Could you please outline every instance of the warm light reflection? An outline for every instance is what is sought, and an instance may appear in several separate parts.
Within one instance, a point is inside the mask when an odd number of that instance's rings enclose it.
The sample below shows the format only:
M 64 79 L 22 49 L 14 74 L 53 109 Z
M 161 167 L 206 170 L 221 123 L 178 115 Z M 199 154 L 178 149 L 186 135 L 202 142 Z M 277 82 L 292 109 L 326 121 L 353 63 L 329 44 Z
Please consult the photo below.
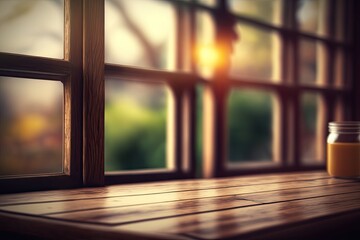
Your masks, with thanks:
M 204 67 L 214 68 L 215 67 L 219 64 L 221 59 L 221 55 L 218 49 L 214 46 L 206 45 L 202 45 L 204 46 L 199 46 L 197 50 L 197 58 L 198 64 Z

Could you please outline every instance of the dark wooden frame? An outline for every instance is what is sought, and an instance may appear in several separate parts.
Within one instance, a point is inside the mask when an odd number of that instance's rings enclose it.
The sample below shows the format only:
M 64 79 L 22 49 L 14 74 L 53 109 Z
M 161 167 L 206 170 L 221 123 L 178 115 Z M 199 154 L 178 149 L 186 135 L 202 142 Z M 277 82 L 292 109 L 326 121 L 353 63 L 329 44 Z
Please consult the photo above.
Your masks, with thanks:
M 89 1 L 85 0 L 83 7 L 84 12 L 83 47 L 83 79 L 84 83 L 83 90 L 83 142 L 83 182 L 85 186 L 100 186 L 104 185 L 104 112 L 105 99 L 104 78 L 104 0 L 93 0 Z
M 105 76 L 109 77 L 113 80 L 140 81 L 146 84 L 152 83 L 165 85 L 169 89 L 173 104 L 169 109 L 171 117 L 167 119 L 171 132 L 168 136 L 167 143 L 167 161 L 174 162 L 174 169 L 148 170 L 113 172 L 106 172 L 105 179 L 106 184 L 112 184 L 130 182 L 137 182 L 187 178 L 191 178 L 195 176 L 195 151 L 194 147 L 195 143 L 195 96 L 196 76 L 186 73 L 178 73 L 155 70 L 150 70 L 127 67 L 111 64 L 105 64 Z

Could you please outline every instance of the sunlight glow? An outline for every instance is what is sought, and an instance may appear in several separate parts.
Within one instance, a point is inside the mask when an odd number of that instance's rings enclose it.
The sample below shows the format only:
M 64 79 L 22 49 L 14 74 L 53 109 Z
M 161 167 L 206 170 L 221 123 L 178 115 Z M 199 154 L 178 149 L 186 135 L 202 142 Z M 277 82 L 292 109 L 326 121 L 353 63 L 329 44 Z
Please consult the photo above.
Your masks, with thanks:
M 197 59 L 199 64 L 205 67 L 216 67 L 219 63 L 221 59 L 220 53 L 218 49 L 214 46 L 205 46 L 205 45 L 199 47 L 197 53 Z

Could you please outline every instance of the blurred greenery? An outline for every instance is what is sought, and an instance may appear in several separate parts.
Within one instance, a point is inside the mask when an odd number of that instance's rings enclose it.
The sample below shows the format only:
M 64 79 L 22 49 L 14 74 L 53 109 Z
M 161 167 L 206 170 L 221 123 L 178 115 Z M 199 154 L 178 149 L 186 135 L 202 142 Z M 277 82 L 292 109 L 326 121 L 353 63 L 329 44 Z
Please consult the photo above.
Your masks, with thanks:
M 272 147 L 271 143 L 272 139 L 272 97 L 270 93 L 261 91 L 249 90 L 233 90 L 230 95 L 228 105 L 228 158 L 231 162 L 251 160 L 253 161 L 266 160 L 272 160 Z
M 133 94 L 126 96 L 121 95 L 121 89 L 118 89 L 119 96 L 108 99 L 105 106 L 105 170 L 110 171 L 131 170 L 157 168 L 166 168 L 166 107 L 158 104 L 154 104 L 156 98 L 161 98 L 164 96 L 154 95 L 149 99 L 139 99 L 139 95 L 144 95 L 144 92 L 141 94 L 138 88 L 136 94 L 128 85 L 127 90 Z M 108 91 L 115 90 L 107 88 Z M 132 84 L 125 83 L 133 87 Z M 139 83 L 135 83 L 136 88 Z M 150 88 L 148 91 L 154 90 Z M 143 89 L 140 91 L 147 91 Z
M 317 153 L 316 146 L 317 138 L 322 136 L 318 136 L 316 128 L 318 123 L 318 116 L 320 95 L 315 93 L 307 92 L 301 96 L 301 148 L 302 152 L 301 157 L 302 157 L 302 161 L 306 163 L 310 163 L 314 161 L 314 160 L 318 160 L 316 154 Z M 325 142 L 325 138 L 323 141 Z
M 303 121 L 305 124 L 306 129 L 307 129 L 312 132 L 314 132 L 316 127 L 317 111 L 317 107 L 318 95 L 311 93 L 306 93 L 301 97 L 302 107 Z
M 238 14 L 244 15 L 251 18 L 266 22 L 278 24 L 280 19 L 278 15 L 279 11 L 277 10 L 279 9 L 281 0 L 229 0 L 230 9 L 233 13 Z

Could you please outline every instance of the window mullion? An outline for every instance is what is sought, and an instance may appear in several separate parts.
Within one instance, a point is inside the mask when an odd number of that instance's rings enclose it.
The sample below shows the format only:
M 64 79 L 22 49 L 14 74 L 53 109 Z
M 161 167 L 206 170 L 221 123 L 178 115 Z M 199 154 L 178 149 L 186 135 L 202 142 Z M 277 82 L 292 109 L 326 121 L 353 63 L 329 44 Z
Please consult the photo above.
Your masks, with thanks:
M 104 0 L 94 0 L 92 1 L 84 1 L 84 8 L 83 51 L 83 78 L 84 82 L 83 89 L 83 147 L 83 177 L 84 185 L 89 186 L 100 186 L 104 184 L 104 103 L 105 99 L 104 86 Z

